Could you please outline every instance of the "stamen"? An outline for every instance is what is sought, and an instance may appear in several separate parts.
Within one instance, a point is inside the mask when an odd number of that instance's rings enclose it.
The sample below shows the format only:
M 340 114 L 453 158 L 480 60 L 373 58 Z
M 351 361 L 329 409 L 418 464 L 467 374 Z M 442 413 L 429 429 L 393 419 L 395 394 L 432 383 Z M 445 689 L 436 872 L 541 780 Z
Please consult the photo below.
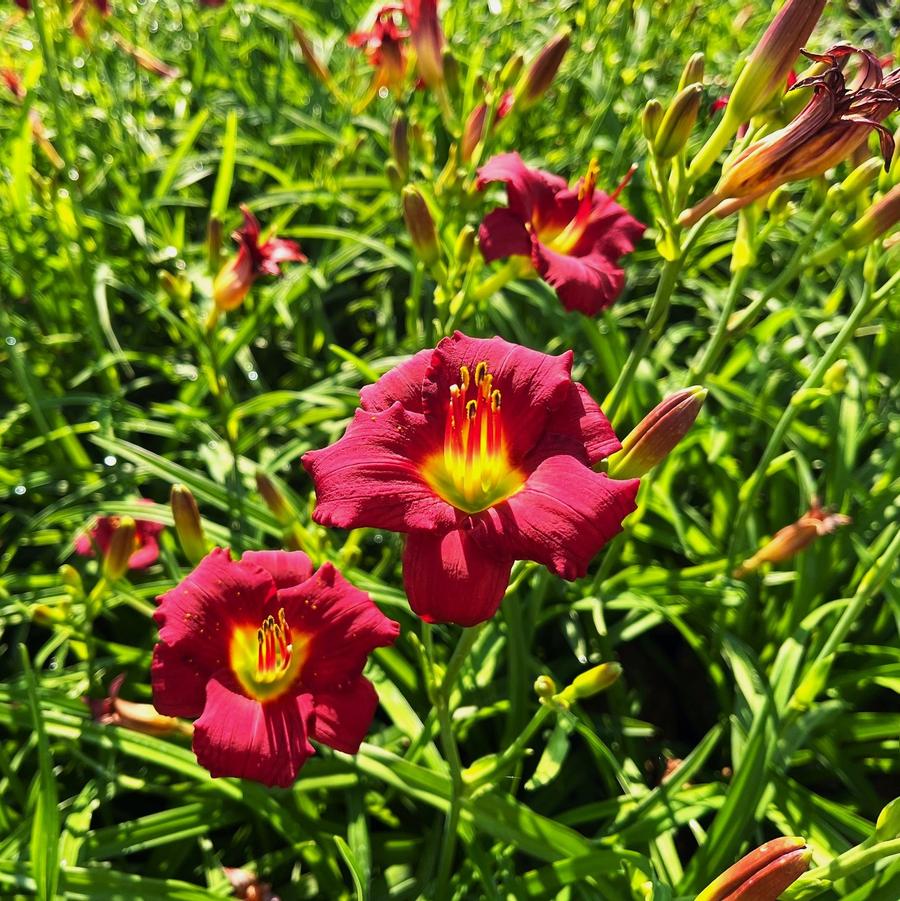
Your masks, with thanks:
M 632 163 L 631 167 L 610 196 L 611 200 L 615 201 L 624 189 L 629 183 L 639 167 L 637 163 Z
M 468 390 L 470 382 L 470 374 L 467 366 L 463 365 L 460 369 L 460 385 L 462 393 L 465 394 Z
M 284 634 L 286 642 L 288 646 L 292 646 L 292 635 L 291 630 L 287 622 L 284 608 L 283 607 L 279 609 L 278 614 L 279 623 Z
M 476 365 L 475 374 L 475 382 L 476 386 L 480 385 L 487 372 L 487 361 L 481 361 Z
M 261 682 L 272 682 L 281 676 L 291 663 L 293 647 L 293 636 L 283 607 L 278 610 L 278 621 L 271 615 L 265 618 L 257 632 L 258 653 L 257 658 L 257 679 Z
M 264 636 L 263 631 L 260 627 L 257 632 L 258 646 L 258 658 L 257 669 L 260 674 L 263 670 L 263 650 Z
M 580 202 L 585 200 L 590 201 L 593 195 L 600 170 L 599 164 L 596 157 L 591 159 L 585 176 L 579 189 L 578 196 Z

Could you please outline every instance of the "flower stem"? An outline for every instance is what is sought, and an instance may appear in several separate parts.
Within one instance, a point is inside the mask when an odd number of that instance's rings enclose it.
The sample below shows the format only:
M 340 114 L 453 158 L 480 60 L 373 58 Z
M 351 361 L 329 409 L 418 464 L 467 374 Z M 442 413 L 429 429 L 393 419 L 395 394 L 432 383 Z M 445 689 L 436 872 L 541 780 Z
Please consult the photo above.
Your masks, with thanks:
M 687 182 L 693 183 L 710 169 L 739 128 L 740 122 L 734 122 L 734 116 L 730 114 L 726 106 L 723 116 L 715 130 L 691 162 L 687 172 Z
M 516 263 L 511 259 L 472 291 L 472 296 L 475 300 L 480 301 L 490 297 L 511 280 L 516 277 L 518 270 Z
M 851 849 L 825 865 L 809 871 L 801 877 L 780 896 L 785 901 L 799 901 L 814 897 L 833 888 L 834 883 L 850 875 L 887 857 L 900 854 L 900 837 L 872 845 L 865 842 Z

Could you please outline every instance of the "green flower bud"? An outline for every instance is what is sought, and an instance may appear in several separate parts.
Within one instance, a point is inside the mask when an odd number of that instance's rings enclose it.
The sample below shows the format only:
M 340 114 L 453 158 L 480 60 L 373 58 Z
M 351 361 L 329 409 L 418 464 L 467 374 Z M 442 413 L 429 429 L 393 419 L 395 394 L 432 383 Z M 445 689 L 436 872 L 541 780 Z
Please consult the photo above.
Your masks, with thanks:
M 534 690 L 540 699 L 544 700 L 548 700 L 556 694 L 556 686 L 552 678 L 546 675 L 542 675 L 537 677 L 534 683 Z
M 680 91 L 686 87 L 695 83 L 702 84 L 704 75 L 705 59 L 703 52 L 694 53 L 685 65 L 680 78 L 677 91 Z
M 461 230 L 457 238 L 454 251 L 455 258 L 458 265 L 465 266 L 470 261 L 475 247 L 476 231 L 474 227 L 470 225 L 465 225 Z
M 697 118 L 703 94 L 703 87 L 699 84 L 691 84 L 676 95 L 664 117 L 654 140 L 653 150 L 660 159 L 670 159 L 680 153 L 687 143 Z
M 417 187 L 410 185 L 403 188 L 401 194 L 402 206 L 404 219 L 411 238 L 414 251 L 429 266 L 439 262 L 440 252 L 437 234 L 433 218 L 424 197 Z
M 658 99 L 654 98 L 647 102 L 643 110 L 641 122 L 643 134 L 648 143 L 652 146 L 658 132 L 664 116 L 664 111 L 662 105 Z
M 560 700 L 567 703 L 588 698 L 608 689 L 618 680 L 622 673 L 622 666 L 616 662 L 609 662 L 594 667 L 576 676 L 572 683 L 563 690 L 559 696 Z
M 171 488 L 170 501 L 176 533 L 185 556 L 192 565 L 196 565 L 207 553 L 207 544 L 196 500 L 191 492 L 185 485 L 175 484 Z

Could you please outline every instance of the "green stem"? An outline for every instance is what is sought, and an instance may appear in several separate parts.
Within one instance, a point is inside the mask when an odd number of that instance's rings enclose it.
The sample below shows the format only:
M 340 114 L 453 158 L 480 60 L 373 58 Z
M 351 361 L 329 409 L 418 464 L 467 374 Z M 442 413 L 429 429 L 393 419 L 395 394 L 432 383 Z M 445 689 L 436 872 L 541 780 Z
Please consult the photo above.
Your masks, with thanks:
M 727 106 L 722 118 L 713 133 L 692 161 L 687 173 L 687 182 L 693 183 L 710 169 L 737 131 L 741 123 L 734 121 L 734 116 L 729 113 Z
M 480 301 L 490 297 L 510 281 L 515 278 L 518 273 L 518 265 L 511 259 L 505 264 L 486 279 L 472 291 L 472 296 L 475 300 Z
M 802 876 L 779 897 L 786 901 L 799 901 L 814 897 L 832 888 L 834 883 L 850 875 L 887 857 L 900 854 L 900 837 L 869 846 L 865 843 L 851 849 L 825 865 L 812 870 Z
M 685 384 L 690 385 L 698 383 L 708 374 L 717 362 L 722 349 L 729 335 L 728 324 L 738 300 L 742 293 L 750 271 L 750 266 L 744 266 L 736 271 L 733 275 L 725 302 L 720 313 L 713 335 L 698 363 L 691 367 Z

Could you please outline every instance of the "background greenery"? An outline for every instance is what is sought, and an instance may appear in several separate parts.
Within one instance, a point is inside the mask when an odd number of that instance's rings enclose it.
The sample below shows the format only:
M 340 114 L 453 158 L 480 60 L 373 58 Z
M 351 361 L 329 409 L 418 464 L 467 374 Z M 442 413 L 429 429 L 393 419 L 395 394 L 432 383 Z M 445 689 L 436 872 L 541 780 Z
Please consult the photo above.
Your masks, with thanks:
M 27 97 L 0 103 L 0 486 L 0 896 L 58 891 L 68 898 L 209 898 L 229 895 L 222 865 L 257 870 L 283 898 L 431 898 L 450 786 L 413 638 L 421 629 L 399 587 L 400 537 L 371 530 L 327 534 L 310 522 L 311 488 L 298 457 L 339 437 L 356 404 L 358 388 L 439 336 L 429 314 L 432 284 L 414 258 L 385 169 L 394 100 L 380 97 L 361 113 L 341 104 L 304 68 L 290 26 L 307 29 L 348 98 L 365 94 L 368 67 L 343 41 L 369 10 L 365 3 L 233 2 L 218 10 L 153 0 L 117 5 L 87 43 L 73 36 L 50 4 L 23 20 L 9 4 L 0 18 L 0 64 L 23 72 Z M 584 580 L 570 585 L 534 567 L 521 567 L 500 614 L 481 632 L 461 672 L 454 722 L 465 766 L 510 744 L 538 708 L 532 680 L 549 673 L 562 685 L 594 661 L 618 659 L 625 673 L 614 689 L 545 724 L 531 743 L 535 753 L 463 806 L 454 887 L 458 897 L 687 898 L 747 849 L 778 833 L 804 835 L 820 865 L 872 836 L 874 819 L 896 792 L 900 770 L 900 590 L 895 579 L 898 503 L 897 248 L 865 265 L 859 254 L 776 283 L 821 207 L 828 185 L 821 180 L 794 187 L 790 212 L 771 230 L 738 304 L 768 298 L 762 320 L 732 340 L 704 383 L 711 392 L 700 419 L 675 456 L 643 486 L 638 512 Z M 92 624 L 60 571 L 79 528 L 98 512 L 129 512 L 171 523 L 166 501 L 173 481 L 195 491 L 210 538 L 236 549 L 281 546 L 283 531 L 254 488 L 258 469 L 273 476 L 293 502 L 302 539 L 345 569 L 404 629 L 397 647 L 377 652 L 370 672 L 383 702 L 368 742 L 356 759 L 322 749 L 290 791 L 209 778 L 184 743 L 93 724 L 81 697 L 126 672 L 125 697 L 148 701 L 153 600 L 188 571 L 170 529 L 157 567 L 117 586 Z M 516 50 L 530 57 L 564 23 L 574 28 L 573 47 L 549 96 L 500 135 L 495 145 L 575 179 L 597 155 L 607 189 L 640 162 L 625 202 L 643 222 L 655 221 L 638 116 L 648 97 L 669 97 L 690 54 L 704 50 L 709 88 L 693 142 L 712 130 L 709 109 L 772 14 L 766 2 L 510 2 L 449 4 L 444 21 L 468 96 Z M 597 321 L 566 314 L 542 282 L 513 282 L 462 323 L 469 334 L 494 334 L 551 352 L 575 348 L 577 377 L 601 400 L 613 385 L 649 309 L 662 261 L 647 238 L 627 261 L 627 293 Z M 727 298 L 735 220 L 705 230 L 674 297 L 669 325 L 637 372 L 616 418 L 620 436 L 666 393 L 682 386 Z M 211 214 L 234 228 L 239 201 L 302 245 L 311 262 L 257 287 L 211 342 L 203 334 L 211 260 L 206 235 Z M 804 511 L 813 493 L 854 522 L 773 571 L 734 580 L 732 566 Z M 843 40 L 897 50 L 897 15 L 890 5 L 830 3 L 813 47 Z M 427 138 L 415 151 L 415 181 L 432 186 L 446 158 L 448 140 L 428 93 L 419 92 L 408 106 Z M 900 858 L 864 867 L 820 897 L 895 901 L 900 895 Z M 824 382 L 814 371 L 865 291 L 873 303 Z M 111 40 L 114 33 L 181 70 L 171 81 L 143 71 Z M 446 205 L 443 236 L 449 248 L 464 221 L 477 225 L 485 207 L 479 199 Z M 65 165 L 57 170 L 32 140 L 29 110 L 37 112 Z M 814 224 L 814 247 L 838 235 L 857 210 L 847 207 Z M 439 628 L 436 654 L 449 658 L 458 629 Z M 97 579 L 94 563 L 74 558 L 88 591 Z M 663 784 L 669 760 L 685 763 Z

